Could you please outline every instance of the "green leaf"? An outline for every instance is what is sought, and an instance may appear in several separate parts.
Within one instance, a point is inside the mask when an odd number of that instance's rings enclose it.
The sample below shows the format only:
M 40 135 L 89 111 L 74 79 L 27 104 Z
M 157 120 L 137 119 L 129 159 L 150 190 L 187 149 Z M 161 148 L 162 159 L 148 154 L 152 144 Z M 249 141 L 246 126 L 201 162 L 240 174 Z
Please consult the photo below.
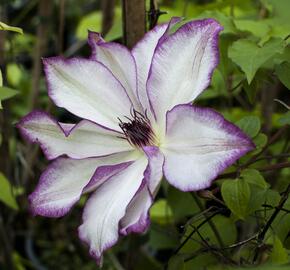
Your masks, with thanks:
M 265 134 L 261 133 L 259 133 L 253 140 L 254 143 L 256 147 L 255 151 L 252 153 L 255 154 L 261 151 L 263 147 L 267 144 L 268 138 Z
M 2 22 L 0 22 L 0 30 L 11 31 L 16 32 L 20 34 L 23 34 L 23 30 L 21 28 L 10 26 Z
M 94 31 L 97 32 L 101 32 L 102 18 L 102 13 L 101 11 L 97 11 L 88 14 L 81 19 L 77 27 L 76 32 L 76 37 L 83 40 L 87 38 L 88 34 L 88 30 Z
M 258 89 L 258 87 L 257 80 L 255 79 L 249 84 L 246 79 L 245 81 L 244 79 L 243 84 L 243 88 L 245 91 L 250 102 L 250 103 L 254 104 L 254 103 Z
M 172 222 L 173 216 L 172 211 L 166 199 L 160 199 L 154 203 L 150 210 L 150 214 L 151 220 L 156 222 L 160 224 L 166 224 Z
M 199 211 L 199 207 L 198 207 L 190 194 L 191 193 L 182 192 L 178 190 L 171 186 L 170 186 L 168 190 L 167 198 L 168 202 L 169 205 L 172 210 L 174 217 L 174 219 L 178 221 L 183 218 L 187 216 L 192 216 Z
M 236 121 L 236 125 L 242 129 L 246 134 L 252 138 L 256 136 L 258 134 L 261 127 L 260 119 L 256 116 L 247 116 L 245 117 L 244 117 L 237 122 Z
M 263 148 L 267 143 L 268 139 L 268 138 L 265 134 L 261 133 L 258 134 L 258 135 L 253 138 L 253 141 L 256 147 L 253 151 L 251 151 L 250 155 L 252 156 L 258 154 Z
M 283 245 L 280 240 L 277 236 L 273 236 L 272 245 L 273 245 L 269 260 L 274 263 L 279 264 L 287 263 L 288 261 L 288 255 L 287 251 L 283 246 Z
M 152 248 L 157 249 L 162 249 L 175 248 L 180 244 L 179 235 L 175 228 L 170 228 L 167 226 L 161 226 L 157 224 L 152 224 L 150 228 L 149 235 L 149 244 Z
M 281 82 L 289 89 L 290 89 L 290 63 L 286 62 L 284 62 L 281 64 L 276 66 L 275 71 L 276 74 Z
M 0 200 L 8 206 L 15 210 L 18 210 L 18 206 L 14 196 L 12 194 L 12 187 L 10 183 L 5 176 L 1 173 L 0 174 Z
M 88 30 L 94 31 L 97 32 L 101 32 L 102 24 L 102 13 L 101 11 L 97 11 L 88 14 L 81 19 L 77 27 L 76 34 L 77 38 L 83 40 L 87 39 L 88 34 Z M 112 27 L 106 37 L 106 39 L 111 40 L 119 37 L 120 31 L 122 26 L 120 24 L 122 16 L 121 15 L 121 9 L 119 8 L 115 8 L 114 13 L 115 11 L 115 15 L 113 27 Z
M 248 83 L 250 84 L 254 77 L 257 71 L 263 64 L 269 60 L 278 53 L 282 53 L 284 48 L 284 41 L 281 39 L 275 39 L 271 39 L 262 46 L 258 46 L 254 41 L 245 39 L 241 39 L 233 43 L 231 47 L 229 48 L 228 55 L 232 60 L 235 63 L 241 68 L 246 75 Z
M 221 190 L 222 196 L 227 206 L 238 218 L 243 219 L 247 216 L 248 212 L 249 203 L 250 197 L 250 189 L 249 185 L 245 180 L 241 179 L 237 179 L 233 180 L 226 180 L 223 182 Z
M 248 209 L 248 215 L 255 212 L 257 210 L 261 209 L 262 205 L 266 202 L 267 198 L 268 189 L 262 189 L 259 187 L 255 185 L 250 185 L 251 193 L 249 204 L 250 207 Z
M 172 257 L 171 257 L 168 263 L 168 270 L 183 270 L 184 268 L 184 259 L 180 256 L 176 255 Z
M 255 185 L 263 189 L 265 189 L 269 188 L 269 184 L 265 181 L 263 176 L 262 176 L 258 170 L 252 169 L 246 169 L 244 170 L 243 170 L 240 177 L 246 181 L 247 183 Z
M 118 16 L 114 21 L 115 21 L 112 27 L 108 33 L 107 33 L 105 37 L 106 41 L 112 41 L 117 39 L 121 37 L 122 37 L 123 33 L 122 22 L 122 18 Z

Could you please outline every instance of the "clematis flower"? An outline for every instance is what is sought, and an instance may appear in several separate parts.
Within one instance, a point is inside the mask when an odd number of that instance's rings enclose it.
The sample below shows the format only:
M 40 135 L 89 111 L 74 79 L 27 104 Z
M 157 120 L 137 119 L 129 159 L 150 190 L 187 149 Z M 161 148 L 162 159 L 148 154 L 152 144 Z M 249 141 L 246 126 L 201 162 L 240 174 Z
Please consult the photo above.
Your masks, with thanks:
M 83 222 L 79 229 L 79 236 L 89 247 L 91 255 L 100 263 L 103 252 L 115 244 L 120 236 L 134 232 L 143 233 L 150 224 L 148 211 L 158 190 L 163 175 L 172 186 L 184 191 L 194 191 L 207 188 L 220 173 L 247 152 L 253 149 L 253 142 L 237 127 L 223 118 L 220 114 L 211 109 L 192 106 L 191 102 L 209 85 L 213 71 L 219 62 L 218 37 L 222 28 L 219 23 L 212 19 L 199 20 L 186 23 L 173 33 L 170 28 L 180 20 L 174 17 L 169 23 L 157 26 L 151 31 L 130 51 L 120 44 L 104 41 L 98 33 L 89 32 L 88 42 L 92 50 L 90 59 L 77 58 L 67 59 L 60 57 L 47 58 L 43 60 L 49 95 L 56 105 L 65 109 L 83 119 L 77 124 L 60 123 L 44 112 L 36 111 L 29 114 L 18 123 L 18 127 L 23 135 L 30 141 L 39 144 L 47 158 L 53 161 L 43 173 L 35 190 L 29 197 L 31 209 L 34 214 L 49 217 L 60 217 L 66 215 L 84 193 L 91 193 L 83 211 Z

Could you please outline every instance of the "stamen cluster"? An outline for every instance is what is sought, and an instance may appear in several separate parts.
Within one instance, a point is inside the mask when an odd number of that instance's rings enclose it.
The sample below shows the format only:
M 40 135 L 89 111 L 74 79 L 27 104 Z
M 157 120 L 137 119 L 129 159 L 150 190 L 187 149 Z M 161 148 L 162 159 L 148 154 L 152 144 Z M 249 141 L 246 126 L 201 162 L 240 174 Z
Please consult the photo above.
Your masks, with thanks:
M 133 118 L 125 117 L 130 122 L 123 122 L 119 117 L 119 125 L 130 144 L 134 145 L 135 146 L 140 147 L 153 144 L 154 138 L 154 134 L 150 125 L 150 122 L 146 114 L 144 115 L 134 109 L 131 112 L 131 117 Z

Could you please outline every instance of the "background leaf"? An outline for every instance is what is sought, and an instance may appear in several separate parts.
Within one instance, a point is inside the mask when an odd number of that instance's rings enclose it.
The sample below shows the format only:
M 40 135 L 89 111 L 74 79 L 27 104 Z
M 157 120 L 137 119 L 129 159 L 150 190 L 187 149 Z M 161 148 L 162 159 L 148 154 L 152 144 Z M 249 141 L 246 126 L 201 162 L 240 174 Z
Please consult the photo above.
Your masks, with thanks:
M 241 179 L 237 179 L 233 180 L 226 180 L 223 182 L 221 190 L 222 196 L 228 208 L 239 218 L 243 219 L 247 216 L 250 198 L 250 188 L 248 184 L 245 180 Z
M 248 116 L 244 117 L 235 124 L 242 129 L 249 137 L 254 138 L 258 133 L 261 127 L 260 119 L 258 117 L 254 116 Z
M 275 71 L 278 77 L 283 84 L 289 89 L 290 89 L 290 63 L 286 62 L 283 62 L 283 63 L 277 66 L 276 67 Z
M 270 40 L 262 46 L 258 46 L 254 41 L 245 39 L 241 39 L 233 43 L 233 45 L 229 48 L 228 55 L 232 60 L 235 63 L 243 70 L 247 78 L 248 83 L 250 84 L 254 77 L 257 71 L 263 64 L 274 56 L 278 53 L 282 53 L 284 48 L 284 44 L 282 39 L 272 39 Z

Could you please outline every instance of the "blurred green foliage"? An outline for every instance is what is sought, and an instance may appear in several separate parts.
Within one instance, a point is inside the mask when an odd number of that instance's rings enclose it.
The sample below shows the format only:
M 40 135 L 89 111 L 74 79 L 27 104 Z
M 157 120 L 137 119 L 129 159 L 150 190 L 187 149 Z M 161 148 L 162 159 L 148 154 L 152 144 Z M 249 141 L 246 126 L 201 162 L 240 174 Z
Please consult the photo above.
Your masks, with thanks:
M 159 0 L 159 9 L 168 13 L 159 17 L 159 23 L 166 22 L 173 16 L 181 16 L 188 20 L 211 17 L 216 19 L 225 27 L 220 37 L 220 64 L 214 72 L 211 84 L 197 100 L 197 104 L 214 108 L 219 111 L 229 120 L 236 123 L 253 141 L 257 148 L 243 157 L 226 171 L 230 176 L 219 179 L 205 193 L 184 193 L 164 183 L 151 209 L 151 227 L 147 234 L 140 236 L 130 236 L 125 238 L 105 256 L 103 269 L 171 269 L 208 269 L 212 270 L 227 269 L 237 269 L 241 266 L 251 269 L 275 270 L 289 268 L 290 236 L 290 199 L 287 199 L 261 241 L 257 238 L 277 208 L 289 183 L 290 168 L 264 169 L 277 164 L 289 162 L 289 131 L 285 127 L 290 124 L 289 97 L 290 81 L 290 22 L 289 18 L 290 0 Z M 12 0 L 5 3 L 8 24 L 0 23 L 0 30 L 16 32 L 7 32 L 4 47 L 5 54 L 0 72 L 0 107 L 3 100 L 4 113 L 10 127 L 8 134 L 1 129 L 0 145 L 8 148 L 5 159 L 9 160 L 10 172 L 0 172 L 1 221 L 4 217 L 4 227 L 11 242 L 11 259 L 16 269 L 96 269 L 95 262 L 88 257 L 86 248 L 81 245 L 76 234 L 85 197 L 71 214 L 59 220 L 34 218 L 29 214 L 27 196 L 33 189 L 40 173 L 47 163 L 39 152 L 23 143 L 13 124 L 35 107 L 50 111 L 65 123 L 77 120 L 63 110 L 54 110 L 48 97 L 43 74 L 37 75 L 35 54 L 39 44 L 37 29 L 42 19 L 37 10 L 38 1 Z M 103 16 L 100 1 L 86 0 L 65 0 L 63 50 L 59 51 L 60 1 L 50 1 L 56 15 L 46 23 L 47 38 L 41 57 L 62 54 L 66 56 L 78 55 L 89 56 L 89 50 L 86 44 L 87 30 L 102 31 Z M 114 11 L 114 23 L 104 39 L 118 42 L 122 41 L 122 16 L 120 1 L 116 1 Z M 4 269 L 4 255 L 0 252 L 0 269 Z M 272 136 L 284 128 L 284 133 L 274 140 Z M 33 89 L 38 89 L 37 104 L 33 104 L 35 93 Z M 34 154 L 36 162 L 32 166 L 29 160 Z M 148 10 L 151 1 L 146 1 Z M 210 222 L 204 222 L 211 216 Z

